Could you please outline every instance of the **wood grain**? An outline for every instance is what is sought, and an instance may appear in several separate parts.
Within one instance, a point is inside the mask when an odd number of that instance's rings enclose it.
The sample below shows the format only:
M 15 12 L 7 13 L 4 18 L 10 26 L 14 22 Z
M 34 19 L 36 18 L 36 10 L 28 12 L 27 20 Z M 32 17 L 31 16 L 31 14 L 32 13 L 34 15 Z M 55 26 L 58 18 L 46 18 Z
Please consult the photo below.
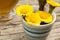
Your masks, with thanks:
M 15 15 L 14 19 L 8 22 L 4 23 L 1 25 L 0 26 L 0 40 L 28 40 L 26 36 L 25 35 L 24 31 L 23 30 L 23 26 L 21 20 L 21 18 L 20 17 Z M 60 40 L 60 7 L 58 7 L 54 10 L 56 13 L 57 17 L 56 21 L 53 26 L 50 32 L 49 33 L 49 34 L 46 38 L 45 40 Z M 38 4 L 37 0 L 20 0 L 18 4 L 16 5 L 25 4 L 38 5 Z M 40 38 L 40 40 L 41 40 L 41 39 Z

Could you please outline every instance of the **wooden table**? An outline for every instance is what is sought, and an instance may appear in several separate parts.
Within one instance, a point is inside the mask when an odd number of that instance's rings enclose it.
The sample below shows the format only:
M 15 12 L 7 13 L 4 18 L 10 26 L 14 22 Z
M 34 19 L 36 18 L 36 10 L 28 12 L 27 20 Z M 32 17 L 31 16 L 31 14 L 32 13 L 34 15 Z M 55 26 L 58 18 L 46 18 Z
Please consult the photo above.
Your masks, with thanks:
M 23 30 L 23 25 L 22 25 L 20 17 L 15 15 L 14 19 L 13 19 L 8 22 L 4 23 L 1 25 L 0 26 L 0 40 L 28 40 L 25 35 L 24 31 Z M 59 10 L 60 7 L 57 7 L 54 11 L 56 12 L 57 18 L 57 19 L 52 28 L 52 29 L 49 34 L 46 38 L 45 40 L 60 40 L 60 8 Z M 30 1 L 26 0 L 22 0 L 20 1 L 19 1 L 18 5 L 21 4 L 25 4 L 23 3 L 34 5 L 38 5 L 38 4 L 37 0 L 35 0 L 35 2 L 31 0 Z

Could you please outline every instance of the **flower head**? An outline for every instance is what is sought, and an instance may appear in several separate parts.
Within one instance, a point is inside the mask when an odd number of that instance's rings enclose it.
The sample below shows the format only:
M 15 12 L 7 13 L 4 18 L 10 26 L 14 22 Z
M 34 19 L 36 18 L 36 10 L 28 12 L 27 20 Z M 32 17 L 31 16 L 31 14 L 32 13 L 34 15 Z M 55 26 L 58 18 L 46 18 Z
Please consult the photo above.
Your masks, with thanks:
M 47 0 L 47 4 L 48 3 L 53 6 L 60 6 L 60 3 L 55 0 Z
M 35 13 L 38 14 L 43 22 L 48 23 L 52 22 L 53 18 L 52 15 L 44 11 L 39 11 Z
M 20 16 L 24 15 L 22 16 L 27 15 L 30 13 L 34 12 L 33 7 L 29 5 L 25 4 L 23 5 L 21 5 L 16 8 L 16 14 Z
M 31 24 L 35 24 L 40 25 L 41 21 L 41 20 L 40 16 L 34 13 L 31 13 L 31 15 L 27 15 L 25 18 L 25 19 L 27 22 L 27 23 Z

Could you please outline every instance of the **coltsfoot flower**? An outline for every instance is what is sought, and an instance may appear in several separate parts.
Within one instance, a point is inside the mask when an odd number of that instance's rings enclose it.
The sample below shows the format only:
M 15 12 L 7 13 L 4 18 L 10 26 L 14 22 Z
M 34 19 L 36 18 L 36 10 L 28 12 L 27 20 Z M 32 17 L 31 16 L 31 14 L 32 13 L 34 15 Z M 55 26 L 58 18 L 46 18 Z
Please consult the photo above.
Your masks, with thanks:
M 46 0 L 48 4 L 52 5 L 53 6 L 60 6 L 60 2 L 58 2 L 55 0 Z
M 52 22 L 53 18 L 51 14 L 44 11 L 39 11 L 35 13 L 38 14 L 43 22 L 48 23 Z
M 24 16 L 29 14 L 30 13 L 34 12 L 34 10 L 32 6 L 27 4 L 25 4 L 18 6 L 16 9 L 16 13 L 18 16 L 22 16 L 23 15 Z
M 40 16 L 34 13 L 31 13 L 31 15 L 27 15 L 25 18 L 26 22 L 30 24 L 33 24 L 40 25 L 41 21 L 41 20 Z

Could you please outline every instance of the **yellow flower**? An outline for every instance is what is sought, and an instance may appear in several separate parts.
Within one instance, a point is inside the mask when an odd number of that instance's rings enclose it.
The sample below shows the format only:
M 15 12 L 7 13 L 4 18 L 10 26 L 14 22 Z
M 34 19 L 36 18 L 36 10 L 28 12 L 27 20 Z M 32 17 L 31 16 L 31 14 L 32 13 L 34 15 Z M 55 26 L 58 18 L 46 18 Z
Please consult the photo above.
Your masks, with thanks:
M 23 16 L 28 14 L 29 13 L 35 12 L 34 11 L 32 6 L 27 4 L 24 4 L 19 6 L 16 8 L 16 14 L 20 16 L 22 16 L 23 14 Z
M 60 3 L 57 2 L 53 0 L 47 0 L 47 4 L 48 3 L 53 6 L 60 6 Z
M 38 14 L 41 18 L 42 21 L 46 23 L 48 23 L 52 22 L 53 18 L 51 14 L 44 11 L 39 11 L 35 13 Z
M 41 21 L 41 20 L 40 16 L 34 13 L 31 13 L 31 15 L 27 15 L 25 18 L 25 20 L 28 22 L 26 23 L 33 24 L 40 25 Z

